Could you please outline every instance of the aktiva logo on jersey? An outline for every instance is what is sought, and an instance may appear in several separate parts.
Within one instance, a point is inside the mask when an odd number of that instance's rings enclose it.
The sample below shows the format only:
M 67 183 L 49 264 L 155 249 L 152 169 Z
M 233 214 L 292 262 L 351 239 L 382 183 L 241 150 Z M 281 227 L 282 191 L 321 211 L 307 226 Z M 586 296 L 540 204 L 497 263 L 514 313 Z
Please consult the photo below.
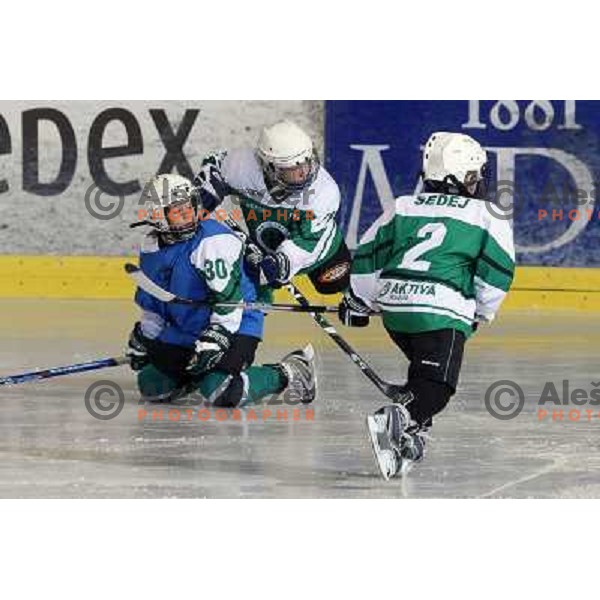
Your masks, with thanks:
M 541 211 L 561 210 L 567 215 L 576 210 L 583 214 L 595 214 L 595 181 L 600 174 L 600 101 L 510 101 L 328 101 L 326 105 L 326 166 L 340 185 L 343 199 L 340 218 L 350 247 L 355 248 L 361 235 L 395 197 L 417 191 L 423 145 L 433 131 L 451 131 L 469 134 L 480 142 L 488 152 L 490 172 L 490 197 L 511 202 L 517 255 L 520 263 L 571 266 L 594 266 L 600 264 L 600 226 L 597 219 L 540 219 Z
M 411 296 L 435 296 L 436 291 L 435 284 L 427 282 L 419 282 L 397 281 L 395 282 L 387 281 L 383 286 L 378 297 L 379 300 L 384 300 L 388 301 L 401 302 L 405 301 Z

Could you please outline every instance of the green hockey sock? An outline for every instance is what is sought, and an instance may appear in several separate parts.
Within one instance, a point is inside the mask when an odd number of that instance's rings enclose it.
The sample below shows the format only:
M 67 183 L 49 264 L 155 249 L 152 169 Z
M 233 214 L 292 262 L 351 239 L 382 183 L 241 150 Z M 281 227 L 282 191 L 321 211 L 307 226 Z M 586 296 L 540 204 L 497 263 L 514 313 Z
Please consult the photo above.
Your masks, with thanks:
M 248 378 L 249 386 L 247 403 L 256 403 L 270 395 L 279 393 L 284 390 L 287 383 L 285 378 L 281 370 L 273 365 L 264 365 L 260 366 L 253 366 L 247 369 L 244 373 Z

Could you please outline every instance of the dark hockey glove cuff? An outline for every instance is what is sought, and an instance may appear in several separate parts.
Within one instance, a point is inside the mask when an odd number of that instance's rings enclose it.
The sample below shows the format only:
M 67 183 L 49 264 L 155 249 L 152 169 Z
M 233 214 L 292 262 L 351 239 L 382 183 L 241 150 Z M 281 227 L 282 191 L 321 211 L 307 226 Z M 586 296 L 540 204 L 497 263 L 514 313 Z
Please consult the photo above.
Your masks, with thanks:
M 288 282 L 290 278 L 291 267 L 289 259 L 283 252 L 276 252 L 265 257 L 260 264 L 261 272 L 269 286 L 276 288 L 280 288 Z
M 250 274 L 258 279 L 260 275 L 260 268 L 261 264 L 264 259 L 264 253 L 257 245 L 251 242 L 247 242 L 245 247 L 244 254 L 245 264 Z
M 494 318 L 494 315 L 484 315 L 476 313 L 472 325 L 472 330 L 474 334 L 478 330 L 480 323 L 484 323 L 488 324 L 492 322 Z
M 125 354 L 129 358 L 131 370 L 139 371 L 149 363 L 148 352 L 146 345 L 146 339 L 142 332 L 140 322 L 136 322 L 133 329 L 130 334 L 127 347 Z
M 191 360 L 187 370 L 193 375 L 199 375 L 213 370 L 222 359 L 231 346 L 231 341 L 232 335 L 227 329 L 220 325 L 214 324 L 207 328 L 196 342 L 195 347 L 195 353 Z
M 201 204 L 202 208 L 212 211 L 221 204 L 225 197 L 231 193 L 231 189 L 225 181 L 220 171 L 219 164 L 206 158 L 201 169 L 194 179 L 193 184 L 195 187 L 197 197 Z
M 369 325 L 371 311 L 365 303 L 350 290 L 345 295 L 338 308 L 338 319 L 345 325 L 351 327 L 365 327 Z

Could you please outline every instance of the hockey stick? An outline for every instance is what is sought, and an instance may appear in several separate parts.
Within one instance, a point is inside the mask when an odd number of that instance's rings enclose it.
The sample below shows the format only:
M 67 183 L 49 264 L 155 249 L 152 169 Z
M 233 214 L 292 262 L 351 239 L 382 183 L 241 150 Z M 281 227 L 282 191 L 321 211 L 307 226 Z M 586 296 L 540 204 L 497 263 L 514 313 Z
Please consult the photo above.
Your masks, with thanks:
M 402 386 L 389 383 L 380 378 L 377 374 L 370 366 L 337 331 L 329 321 L 321 314 L 307 310 L 319 327 L 324 330 L 327 334 L 338 346 L 344 353 L 348 355 L 353 362 L 374 385 L 386 396 L 392 400 L 396 400 L 400 394 Z M 284 287 L 290 292 L 300 305 L 306 308 L 311 308 L 309 302 L 297 287 L 291 282 Z
M 389 383 L 380 378 L 364 359 L 343 339 L 332 325 L 321 313 L 326 312 L 338 312 L 337 307 L 319 306 L 311 306 L 309 302 L 292 282 L 285 286 L 297 301 L 299 305 L 288 305 L 249 303 L 243 305 L 235 304 L 230 305 L 243 307 L 251 310 L 254 306 L 264 310 L 280 310 L 309 313 L 315 321 L 356 365 L 363 373 L 384 395 L 393 400 L 398 398 L 401 386 Z M 126 272 L 132 277 L 139 287 L 160 300 L 169 303 L 179 303 L 191 305 L 205 304 L 188 299 L 181 298 L 162 288 L 156 284 L 142 272 L 140 268 L 128 262 L 125 266 Z M 233 220 L 228 218 L 225 222 L 238 236 L 244 244 L 248 237 Z
M 291 281 L 284 286 L 292 295 L 303 310 L 302 312 L 308 312 L 320 328 L 324 330 L 327 334 L 346 355 L 348 355 L 353 362 L 374 385 L 386 396 L 392 400 L 396 400 L 400 394 L 402 386 L 384 381 L 370 366 L 337 331 L 333 326 L 323 315 L 316 311 L 311 309 L 310 303 L 297 287 Z M 248 236 L 232 218 L 226 218 L 225 222 L 238 236 L 244 244 L 248 240 Z M 337 308 L 333 311 L 322 311 L 325 312 L 337 312 Z M 373 313 L 372 316 L 376 316 L 380 313 Z
M 128 262 L 124 267 L 126 271 L 140 288 L 152 296 L 166 303 L 182 304 L 192 306 L 199 306 L 214 307 L 218 308 L 222 307 L 241 308 L 245 310 L 278 311 L 296 312 L 333 313 L 337 313 L 338 309 L 337 306 L 329 306 L 321 305 L 315 306 L 309 305 L 305 306 L 301 306 L 293 304 L 272 304 L 256 302 L 249 302 L 239 303 L 231 302 L 211 303 L 177 296 L 153 282 L 139 267 Z
M 13 385 L 46 379 L 61 376 L 118 366 L 129 363 L 129 359 L 123 355 L 118 357 L 101 359 L 87 362 L 27 372 L 15 375 L 0 378 L 0 385 Z
M 211 305 L 216 307 L 223 306 L 239 307 L 248 310 L 279 310 L 308 313 L 312 316 L 315 321 L 329 336 L 351 359 L 381 392 L 389 398 L 393 400 L 398 397 L 401 386 L 388 383 L 381 379 L 362 357 L 343 339 L 332 325 L 321 313 L 326 312 L 338 312 L 337 307 L 325 306 L 312 306 L 292 282 L 285 286 L 297 301 L 299 305 L 291 305 L 256 303 L 223 303 Z M 139 287 L 154 297 L 166 303 L 175 303 L 196 306 L 210 306 L 206 303 L 179 297 L 157 285 L 149 278 L 135 265 L 127 263 L 125 269 Z

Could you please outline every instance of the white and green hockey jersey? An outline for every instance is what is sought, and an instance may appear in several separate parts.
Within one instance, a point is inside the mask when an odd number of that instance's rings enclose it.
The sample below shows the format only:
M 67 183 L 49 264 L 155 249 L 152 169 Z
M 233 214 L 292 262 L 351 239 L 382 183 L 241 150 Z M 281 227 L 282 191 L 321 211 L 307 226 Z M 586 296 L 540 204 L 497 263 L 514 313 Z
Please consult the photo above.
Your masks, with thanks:
M 331 175 L 321 166 L 314 181 L 309 188 L 280 202 L 276 202 L 268 192 L 261 167 L 252 148 L 247 147 L 228 150 L 220 154 L 221 174 L 229 186 L 236 190 L 240 200 L 239 204 L 251 238 L 264 250 L 277 251 L 286 254 L 290 262 L 291 275 L 309 272 L 327 261 L 338 249 L 343 239 L 335 220 L 340 204 L 340 190 Z
M 382 312 L 385 327 L 391 331 L 411 333 L 453 328 L 470 336 L 474 320 L 492 321 L 512 283 L 515 265 L 512 228 L 509 222 L 493 216 L 483 200 L 450 195 L 425 193 L 414 196 L 400 196 L 366 232 L 354 256 L 351 280 L 352 290 L 375 311 Z

